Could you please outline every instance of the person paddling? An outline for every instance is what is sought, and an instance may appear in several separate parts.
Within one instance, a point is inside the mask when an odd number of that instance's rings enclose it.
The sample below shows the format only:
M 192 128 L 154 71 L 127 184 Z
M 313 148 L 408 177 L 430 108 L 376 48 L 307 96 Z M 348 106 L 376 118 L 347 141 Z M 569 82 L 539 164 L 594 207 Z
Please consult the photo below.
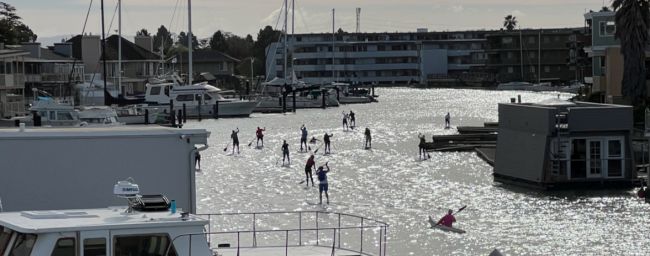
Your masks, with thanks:
M 235 147 L 237 148 L 237 152 L 238 154 L 240 153 L 239 146 L 239 142 L 238 137 L 239 129 L 237 128 L 236 130 L 232 130 L 231 137 L 233 145 L 232 151 L 232 155 L 233 153 L 234 155 Z
M 343 128 L 347 131 L 349 127 L 348 124 L 348 119 L 349 117 L 347 113 L 343 112 L 342 111 L 343 118 L 342 122 L 343 124 Z
M 420 140 L 418 147 L 419 147 L 419 155 L 420 159 L 424 156 L 425 160 L 426 158 L 426 151 L 425 147 L 426 143 L 425 137 L 424 135 L 420 133 L 418 136 L 418 137 Z
M 285 158 L 290 165 L 289 151 L 289 146 L 285 139 L 283 142 L 282 148 L 283 158 L 283 166 L 285 162 Z
M 366 127 L 365 130 L 364 135 L 365 133 L 365 148 L 367 149 L 371 148 L 371 133 L 370 129 Z
M 306 183 L 308 187 L 309 185 L 309 181 L 310 179 L 312 183 L 312 187 L 315 186 L 314 179 L 313 181 L 312 171 L 315 166 L 315 159 L 314 161 L 315 156 L 312 154 L 308 159 L 305 166 Z
M 327 161 L 325 165 L 327 168 L 327 170 L 324 169 L 323 166 L 319 166 L 317 171 L 316 173 L 318 177 L 319 183 L 319 203 L 322 204 L 322 195 L 324 191 L 326 196 L 327 202 L 327 204 L 329 204 L 328 185 L 327 174 L 330 170 Z
M 453 210 L 451 209 L 449 209 L 447 214 L 440 219 L 437 223 L 436 225 L 442 225 L 448 227 L 452 227 L 453 223 L 457 221 L 456 220 L 453 214 Z
M 300 129 L 301 129 L 300 150 L 302 153 L 303 149 L 303 144 L 304 144 L 306 149 L 308 148 L 307 143 L 308 132 L 307 129 L 304 124 L 303 124 Z
M 349 115 L 350 121 L 350 125 L 351 127 L 355 127 L 356 126 L 355 115 L 355 114 L 351 109 Z
M 326 154 L 330 154 L 331 152 L 330 138 L 334 135 L 332 134 L 327 134 L 326 132 L 323 138 L 323 139 L 325 146 L 324 153 Z
M 265 127 L 264 129 L 262 129 L 259 127 L 257 127 L 256 134 L 257 139 L 256 144 L 257 147 L 259 147 L 259 143 L 261 140 L 262 144 L 262 148 L 264 146 L 264 142 L 263 140 L 264 134 L 263 136 L 263 131 L 265 131 Z
M 319 140 L 314 137 L 316 136 L 313 136 L 310 140 L 310 142 L 308 143 L 312 144 L 316 144 L 318 141 Z
M 449 111 L 445 116 L 445 128 L 450 128 L 450 121 L 451 117 Z

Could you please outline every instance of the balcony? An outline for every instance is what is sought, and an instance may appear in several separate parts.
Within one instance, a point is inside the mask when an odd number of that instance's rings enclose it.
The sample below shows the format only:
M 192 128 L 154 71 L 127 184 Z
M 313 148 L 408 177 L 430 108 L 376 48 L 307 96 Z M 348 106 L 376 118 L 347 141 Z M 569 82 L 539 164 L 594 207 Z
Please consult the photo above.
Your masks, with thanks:
M 0 74 L 0 89 L 23 89 L 24 87 L 25 80 L 23 75 L 21 74 L 16 75 L 12 74 Z

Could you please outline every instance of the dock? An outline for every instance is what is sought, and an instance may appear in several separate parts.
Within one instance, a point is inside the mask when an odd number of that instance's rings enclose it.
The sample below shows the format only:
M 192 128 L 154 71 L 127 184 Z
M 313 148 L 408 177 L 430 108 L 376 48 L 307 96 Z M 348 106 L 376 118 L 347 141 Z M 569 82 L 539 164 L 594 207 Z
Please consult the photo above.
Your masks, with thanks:
M 498 123 L 491 122 L 487 122 L 482 126 L 459 126 L 457 129 L 459 134 L 451 135 L 436 135 L 432 136 L 432 142 L 426 142 L 425 147 L 426 151 L 443 152 L 462 152 L 475 151 L 479 157 L 486 161 L 490 165 L 494 166 L 495 161 L 496 147 L 498 127 Z

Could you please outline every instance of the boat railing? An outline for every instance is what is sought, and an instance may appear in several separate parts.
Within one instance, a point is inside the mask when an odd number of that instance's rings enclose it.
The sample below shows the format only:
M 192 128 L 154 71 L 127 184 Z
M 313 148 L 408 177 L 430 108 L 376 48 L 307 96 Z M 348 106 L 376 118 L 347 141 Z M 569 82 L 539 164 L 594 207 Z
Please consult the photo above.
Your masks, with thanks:
M 319 211 L 282 211 L 278 212 L 217 213 L 213 214 L 197 214 L 197 216 L 206 218 L 209 222 L 204 233 L 198 234 L 186 234 L 176 238 L 197 239 L 201 236 L 208 241 L 208 245 L 213 249 L 216 243 L 218 250 L 236 250 L 239 256 L 241 249 L 260 248 L 284 248 L 285 255 L 289 255 L 289 248 L 307 246 L 325 247 L 334 250 L 353 252 L 361 255 L 382 256 L 387 255 L 387 233 L 389 225 L 381 221 L 351 214 Z

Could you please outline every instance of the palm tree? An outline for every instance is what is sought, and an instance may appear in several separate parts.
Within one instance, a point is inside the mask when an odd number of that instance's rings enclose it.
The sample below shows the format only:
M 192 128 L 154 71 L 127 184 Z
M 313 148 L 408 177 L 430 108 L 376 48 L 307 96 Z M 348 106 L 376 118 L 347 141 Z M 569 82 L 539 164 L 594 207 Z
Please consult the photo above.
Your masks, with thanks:
M 614 0 L 612 6 L 616 12 L 615 17 L 615 22 L 616 28 L 615 37 L 621 42 L 621 53 L 624 59 L 624 67 L 621 91 L 622 95 L 628 97 L 634 105 L 640 102 L 646 96 L 646 85 L 645 50 L 649 40 L 648 33 L 650 26 L 650 0 Z
M 505 18 L 503 25 L 503 27 L 507 29 L 508 31 L 512 31 L 516 27 L 518 22 L 515 17 L 511 15 L 507 15 Z

